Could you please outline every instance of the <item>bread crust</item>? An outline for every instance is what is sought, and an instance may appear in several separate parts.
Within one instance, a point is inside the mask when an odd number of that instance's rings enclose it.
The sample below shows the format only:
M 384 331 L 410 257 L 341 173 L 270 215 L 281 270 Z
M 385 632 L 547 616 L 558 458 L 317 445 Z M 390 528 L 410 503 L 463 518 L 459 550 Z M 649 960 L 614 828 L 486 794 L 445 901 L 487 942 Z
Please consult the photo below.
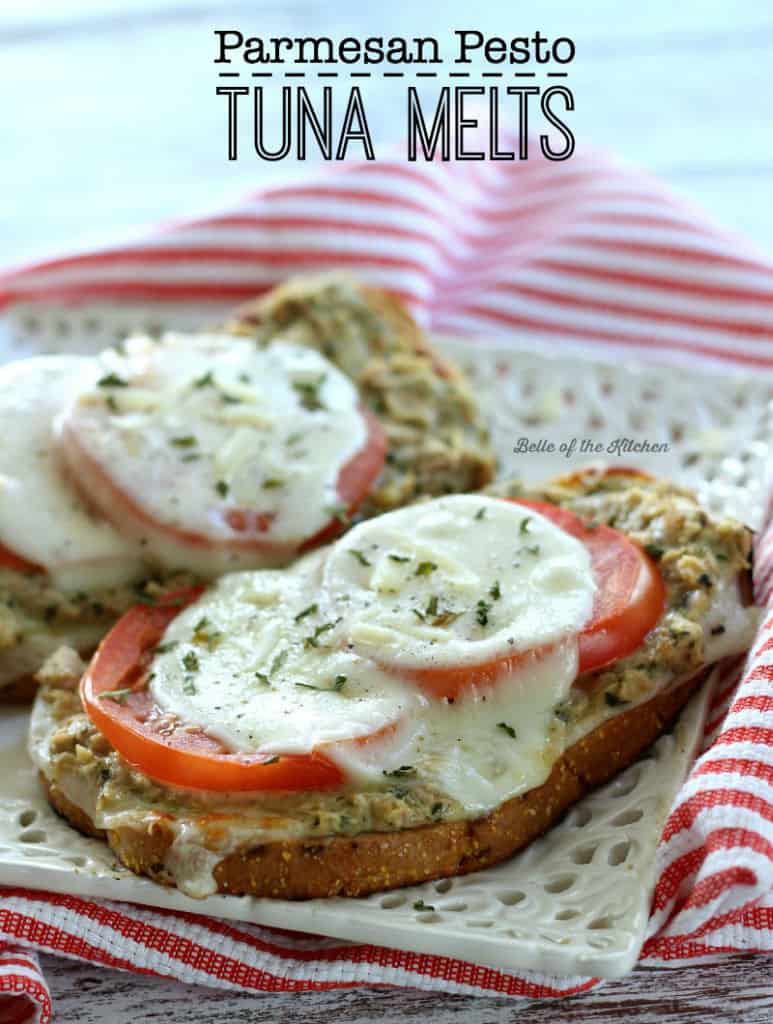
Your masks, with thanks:
M 508 801 L 484 817 L 469 821 L 445 822 L 392 832 L 374 832 L 309 840 L 288 840 L 242 846 L 217 862 L 212 872 L 219 893 L 298 900 L 336 896 L 360 896 L 479 870 L 503 861 L 550 828 L 568 808 L 589 791 L 605 783 L 637 759 L 675 719 L 712 669 L 707 667 L 641 705 L 613 716 L 568 749 L 554 766 L 545 784 Z M 51 806 L 79 831 L 106 840 L 120 861 L 133 872 L 169 886 L 176 882 L 166 863 L 175 835 L 172 816 L 155 816 L 144 829 L 124 827 L 106 831 L 98 830 L 87 814 L 70 801 L 57 784 L 42 777 Z
M 34 698 L 38 689 L 38 683 L 33 675 L 29 674 L 21 677 L 18 677 L 8 684 L 0 688 L 0 703 L 7 704 L 29 704 Z

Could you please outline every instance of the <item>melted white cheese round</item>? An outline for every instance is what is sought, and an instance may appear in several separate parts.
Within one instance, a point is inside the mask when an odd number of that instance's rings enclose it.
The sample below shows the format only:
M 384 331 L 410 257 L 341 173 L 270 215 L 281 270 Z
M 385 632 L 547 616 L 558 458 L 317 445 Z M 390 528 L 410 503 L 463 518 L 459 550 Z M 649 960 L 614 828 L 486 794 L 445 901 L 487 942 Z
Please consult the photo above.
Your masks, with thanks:
M 332 749 L 332 757 L 360 784 L 384 783 L 384 779 L 424 782 L 462 804 L 471 815 L 486 813 L 508 799 L 543 783 L 563 749 L 565 727 L 555 714 L 556 706 L 566 699 L 577 672 L 577 639 L 569 638 L 540 656 L 532 656 L 485 693 L 474 689 L 452 701 L 425 700 L 418 712 L 400 719 L 399 728 L 379 742 L 365 745 L 340 744 Z
M 402 666 L 434 667 L 481 663 L 514 652 L 533 649 L 579 632 L 591 615 L 595 588 L 587 548 L 546 518 L 523 506 L 500 499 L 470 495 L 454 495 L 399 510 L 358 525 L 333 547 L 324 569 L 322 600 L 332 608 L 346 608 L 346 639 L 361 653 Z
M 378 572 L 377 563 L 351 554 L 353 532 L 326 551 L 313 553 L 291 569 L 232 574 L 171 622 L 153 662 L 150 689 L 155 702 L 164 710 L 220 739 L 230 750 L 281 755 L 321 750 L 340 764 L 353 784 L 372 786 L 402 779 L 426 784 L 461 802 L 472 813 L 480 813 L 544 781 L 561 748 L 563 728 L 553 709 L 566 698 L 577 672 L 577 634 L 590 613 L 594 589 L 588 560 L 580 544 L 535 515 L 522 530 L 528 511 L 494 499 L 442 499 L 381 517 L 382 530 L 365 538 L 379 547 L 356 548 L 366 559 L 377 551 L 400 553 L 398 585 L 363 598 L 365 577 Z M 462 623 L 462 615 L 442 627 L 450 634 L 441 644 L 446 664 L 456 664 L 449 654 L 477 662 L 479 646 L 493 654 L 513 649 L 529 652 L 491 687 L 472 687 L 452 701 L 434 699 L 383 666 L 394 652 L 369 637 L 366 652 L 352 639 L 365 611 L 369 626 L 377 610 L 394 617 L 395 602 L 426 601 L 426 576 L 433 575 L 445 599 L 467 597 L 473 621 Z M 407 616 L 397 616 L 406 628 L 390 625 L 413 660 L 434 660 L 424 650 L 439 643 L 415 632 Z M 488 629 L 476 621 L 476 601 L 482 581 L 490 588 L 493 568 L 499 581 L 496 622 L 492 612 Z M 526 533 L 529 545 L 544 544 L 544 557 L 533 553 L 525 564 L 512 556 Z M 480 538 L 480 545 L 465 544 L 471 517 Z M 438 568 L 417 575 L 417 566 L 431 558 Z M 394 518 L 405 526 L 405 533 L 390 533 Z M 526 589 L 528 601 L 517 600 L 518 589 Z M 354 576 L 347 570 L 351 561 L 359 567 Z
M 142 337 L 129 339 L 123 351 L 102 354 L 100 381 L 88 384 L 65 412 L 60 423 L 64 453 L 80 483 L 109 518 L 145 538 L 148 550 L 164 567 L 216 573 L 230 568 L 284 563 L 301 542 L 326 526 L 340 509 L 337 486 L 340 470 L 366 443 L 367 427 L 353 383 L 315 350 L 288 343 L 274 343 L 260 350 L 252 340 L 226 335 L 169 335 L 158 342 Z
M 64 590 L 92 589 L 96 587 L 121 585 L 143 576 L 139 545 L 120 536 L 112 526 L 92 515 L 62 472 L 53 443 L 52 423 L 55 416 L 74 394 L 98 376 L 98 366 L 93 359 L 77 356 L 44 356 L 9 364 L 0 369 L 0 525 L 0 542 L 22 557 L 47 569 L 55 586 Z
M 306 753 L 323 744 L 369 735 L 427 702 L 412 687 L 390 677 L 341 644 L 340 622 L 323 616 L 314 596 L 319 584 L 320 554 L 314 553 L 290 571 L 276 570 L 231 574 L 220 580 L 203 598 L 181 613 L 169 626 L 152 667 L 151 693 L 162 709 L 176 713 L 183 721 L 199 724 L 233 750 L 276 753 Z

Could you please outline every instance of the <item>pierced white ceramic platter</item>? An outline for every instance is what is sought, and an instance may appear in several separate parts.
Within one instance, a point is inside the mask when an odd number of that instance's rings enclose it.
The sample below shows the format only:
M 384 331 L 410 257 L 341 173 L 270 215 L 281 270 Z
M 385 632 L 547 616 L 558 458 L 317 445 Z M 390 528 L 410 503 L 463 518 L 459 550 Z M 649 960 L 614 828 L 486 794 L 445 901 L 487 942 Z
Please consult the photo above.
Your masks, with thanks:
M 507 970 L 532 969 L 551 974 L 616 977 L 633 968 L 644 938 L 653 883 L 655 849 L 668 810 L 699 744 L 710 682 L 684 711 L 673 732 L 662 737 L 645 758 L 575 806 L 560 824 L 511 861 L 490 870 L 358 900 L 339 899 L 293 902 L 222 896 L 196 901 L 123 870 L 104 843 L 80 836 L 55 816 L 42 797 L 25 749 L 26 712 L 0 712 L 0 883 L 155 905 L 411 950 L 452 956 Z M 510 344 L 438 340 L 439 346 L 464 367 L 472 379 L 478 401 L 490 417 L 502 474 L 536 481 L 592 460 L 638 465 L 696 488 L 707 506 L 759 524 L 768 487 L 773 413 L 773 377 L 685 372 L 667 368 L 614 365 L 578 355 L 544 356 Z M 0 361 L 51 351 L 95 352 L 135 329 L 187 328 L 217 320 L 210 310 L 95 306 L 72 309 L 16 306 L 0 329 Z M 660 446 L 647 452 L 606 451 L 618 439 Z M 574 438 L 603 449 L 566 456 L 560 448 Z M 540 447 L 538 453 L 514 454 L 520 437 Z

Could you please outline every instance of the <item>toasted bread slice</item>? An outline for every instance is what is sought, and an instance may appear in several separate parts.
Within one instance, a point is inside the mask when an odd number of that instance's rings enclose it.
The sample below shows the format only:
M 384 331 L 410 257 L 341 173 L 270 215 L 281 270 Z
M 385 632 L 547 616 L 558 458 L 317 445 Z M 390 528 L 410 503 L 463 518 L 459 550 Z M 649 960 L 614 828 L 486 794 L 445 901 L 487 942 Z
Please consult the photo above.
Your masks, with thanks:
M 505 860 L 550 828 L 584 794 L 608 781 L 637 759 L 677 717 L 680 711 L 707 676 L 707 668 L 648 701 L 605 722 L 572 746 L 554 765 L 546 783 L 504 803 L 489 815 L 474 820 L 446 822 L 390 832 L 369 832 L 348 836 L 252 843 L 247 842 L 221 858 L 213 850 L 205 868 L 213 874 L 217 892 L 297 900 L 336 896 L 359 896 L 479 870 Z M 75 828 L 89 836 L 105 839 L 121 862 L 132 871 L 166 885 L 186 884 L 190 893 L 190 873 L 177 857 L 169 857 L 176 835 L 175 824 L 163 815 L 149 819 L 144 828 L 120 826 L 106 830 L 97 828 L 88 812 L 66 795 L 73 781 L 61 776 L 56 783 L 40 773 L 50 804 Z M 215 824 L 221 829 L 228 829 L 228 820 L 223 818 Z
M 53 805 L 78 828 L 104 836 L 117 855 L 130 869 L 200 897 L 217 891 L 297 899 L 343 894 L 359 895 L 478 869 L 505 859 L 552 825 L 577 799 L 633 762 L 667 728 L 719 658 L 745 650 L 752 641 L 758 618 L 747 591 L 751 551 L 750 532 L 738 522 L 708 516 L 689 492 L 638 472 L 606 473 L 594 469 L 563 477 L 524 493 L 572 508 L 587 521 L 609 522 L 650 549 L 660 566 L 668 597 L 662 618 L 633 654 L 579 677 L 553 713 L 563 738 L 537 787 L 521 791 L 484 815 L 452 800 L 443 789 L 389 778 L 370 788 L 350 786 L 340 792 L 216 794 L 179 790 L 154 781 L 122 760 L 85 715 L 76 691 L 48 685 L 39 696 L 33 718 L 31 749 Z M 498 489 L 506 495 L 516 488 L 505 483 Z

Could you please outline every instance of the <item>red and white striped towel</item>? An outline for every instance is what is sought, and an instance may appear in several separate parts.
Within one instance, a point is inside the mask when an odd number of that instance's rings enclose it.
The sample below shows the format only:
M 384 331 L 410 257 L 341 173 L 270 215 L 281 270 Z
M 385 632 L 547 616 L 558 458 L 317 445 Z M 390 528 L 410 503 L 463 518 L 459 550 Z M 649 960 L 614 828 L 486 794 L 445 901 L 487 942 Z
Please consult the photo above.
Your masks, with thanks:
M 294 272 L 344 268 L 405 298 L 422 324 L 438 332 L 473 335 L 516 334 L 536 348 L 581 345 L 599 352 L 773 370 L 773 265 L 742 240 L 707 223 L 700 214 L 657 182 L 602 155 L 579 152 L 568 162 L 408 164 L 395 161 L 347 166 L 299 185 L 263 190 L 225 213 L 168 227 L 140 242 L 27 267 L 0 276 L 0 310 L 20 301 L 188 301 L 221 305 L 254 296 Z M 0 1020 L 50 1019 L 50 1000 L 30 948 L 190 982 L 260 991 L 297 991 L 374 984 L 402 985 L 469 994 L 553 998 L 590 989 L 596 979 L 513 975 L 449 958 L 414 954 L 214 920 L 203 916 L 6 888 L 0 899 Z M 768 614 L 749 657 L 726 667 L 707 724 L 706 747 L 675 802 L 661 842 L 650 929 L 641 957 L 650 964 L 684 964 L 739 950 L 773 950 L 773 527 L 759 535 L 756 580 L 758 598 Z

